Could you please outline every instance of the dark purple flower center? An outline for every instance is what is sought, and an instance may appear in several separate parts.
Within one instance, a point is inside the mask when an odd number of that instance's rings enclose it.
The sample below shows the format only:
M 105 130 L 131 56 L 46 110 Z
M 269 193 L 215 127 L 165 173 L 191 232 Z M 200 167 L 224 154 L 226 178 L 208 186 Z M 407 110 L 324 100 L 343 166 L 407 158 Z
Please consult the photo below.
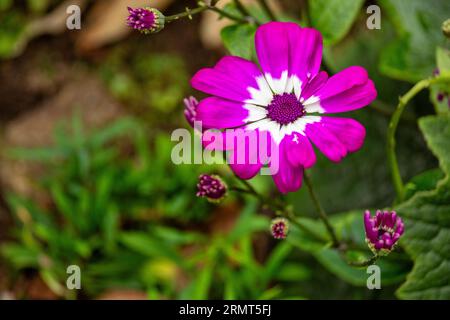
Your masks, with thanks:
M 132 8 L 128 8 L 129 12 L 129 15 L 127 21 L 128 26 L 138 30 L 144 30 L 151 29 L 155 24 L 155 16 L 154 12 L 144 8 L 138 8 L 134 9 Z
M 272 120 L 277 122 L 282 125 L 286 125 L 295 121 L 299 118 L 305 115 L 306 112 L 302 104 L 298 101 L 297 97 L 293 94 L 287 93 L 279 95 L 275 95 L 270 103 L 267 108 L 268 113 L 268 117 Z

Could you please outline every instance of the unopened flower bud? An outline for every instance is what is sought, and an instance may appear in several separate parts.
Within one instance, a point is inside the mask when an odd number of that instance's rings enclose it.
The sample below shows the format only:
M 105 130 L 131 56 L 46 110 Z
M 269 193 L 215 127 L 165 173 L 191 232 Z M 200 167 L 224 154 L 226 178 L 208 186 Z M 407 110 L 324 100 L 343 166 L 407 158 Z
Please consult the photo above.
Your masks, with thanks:
M 271 230 L 272 236 L 276 239 L 285 239 L 288 233 L 289 229 L 289 223 L 287 219 L 283 218 L 276 218 L 272 220 L 271 225 Z
M 371 216 L 370 211 L 366 210 L 364 214 L 364 221 L 366 236 L 366 242 L 374 254 L 381 255 L 387 255 L 393 250 L 397 242 L 404 232 L 404 224 L 401 218 L 397 216 L 396 211 L 377 211 L 374 217 Z
M 145 34 L 154 33 L 161 31 L 164 27 L 165 20 L 165 16 L 161 12 L 154 8 L 147 7 L 143 8 L 134 8 L 128 7 L 129 15 L 127 21 L 128 26 L 132 28 L 140 31 Z
M 219 202 L 225 198 L 227 193 L 227 186 L 223 180 L 218 176 L 214 175 L 203 174 L 199 176 L 199 181 L 197 185 L 197 190 L 198 188 L 197 195 L 199 197 L 205 197 L 208 201 L 213 202 Z

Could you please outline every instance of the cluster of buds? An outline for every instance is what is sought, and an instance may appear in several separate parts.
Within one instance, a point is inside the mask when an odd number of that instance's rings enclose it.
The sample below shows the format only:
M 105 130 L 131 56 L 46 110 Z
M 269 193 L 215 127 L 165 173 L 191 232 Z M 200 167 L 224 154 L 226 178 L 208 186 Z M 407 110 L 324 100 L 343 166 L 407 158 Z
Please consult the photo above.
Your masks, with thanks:
M 197 196 L 206 198 L 209 202 L 219 202 L 224 199 L 227 193 L 227 186 L 223 180 L 218 176 L 214 175 L 203 174 L 199 176 L 199 181 L 197 185 Z
M 127 22 L 128 26 L 145 34 L 154 33 L 161 31 L 164 27 L 165 21 L 165 16 L 159 11 L 157 9 L 148 7 L 144 8 L 134 8 L 128 7 L 129 17 L 128 15 Z
M 403 233 L 404 231 L 404 224 L 401 218 L 397 216 L 396 211 L 377 211 L 375 216 L 373 218 L 368 210 L 364 214 L 364 221 L 366 236 L 366 242 L 374 254 L 383 256 L 389 254 L 394 248 L 397 242 Z

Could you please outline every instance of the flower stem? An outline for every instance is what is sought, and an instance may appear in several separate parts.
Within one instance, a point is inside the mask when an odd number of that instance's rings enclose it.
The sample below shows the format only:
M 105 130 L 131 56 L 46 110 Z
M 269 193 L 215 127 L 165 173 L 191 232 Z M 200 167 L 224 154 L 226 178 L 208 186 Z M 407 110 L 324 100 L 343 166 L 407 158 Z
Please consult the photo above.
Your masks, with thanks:
M 329 219 L 326 213 L 321 205 L 319 200 L 313 188 L 312 182 L 308 174 L 305 171 L 304 175 L 304 179 L 308 188 L 309 193 L 314 205 L 315 206 L 320 218 L 323 222 L 331 238 L 333 243 L 333 247 L 339 248 L 340 244 L 335 231 L 329 220 Z
M 241 2 L 240 0 L 234 0 L 234 3 L 236 7 L 246 19 L 246 20 L 248 19 L 253 20 L 257 25 L 261 25 L 260 24 L 257 20 L 257 19 L 253 17 L 247 9 Z
M 450 82 L 450 76 L 446 76 L 439 76 L 422 80 L 417 83 L 404 95 L 400 97 L 397 108 L 393 114 L 389 124 L 387 136 L 387 153 L 389 165 L 390 166 L 392 179 L 396 193 L 398 202 L 401 202 L 404 198 L 404 185 L 401 176 L 395 150 L 396 143 L 395 136 L 400 119 L 409 101 L 414 98 L 417 94 L 431 85 L 437 83 L 446 82 Z
M 375 263 L 379 257 L 378 255 L 375 255 L 370 258 L 366 260 L 362 261 L 347 261 L 347 262 L 350 266 L 357 267 L 366 267 L 371 265 Z
M 178 14 L 173 15 L 165 17 L 165 21 L 168 23 L 172 22 L 173 21 L 178 20 L 185 17 L 189 17 L 191 19 L 193 14 L 194 15 L 200 13 L 208 9 L 209 9 L 209 7 L 205 5 L 202 5 L 192 10 L 188 8 L 187 7 L 185 11 Z
M 187 17 L 191 19 L 193 15 L 200 13 L 204 11 L 209 10 L 213 11 L 219 14 L 220 16 L 225 17 L 236 22 L 241 23 L 248 23 L 249 21 L 240 17 L 231 14 L 225 11 L 220 9 L 215 6 L 215 3 L 208 5 L 203 2 L 199 1 L 199 7 L 192 9 L 186 8 L 184 12 L 166 17 L 165 20 L 168 23 Z
M 233 21 L 244 24 L 250 22 L 240 17 L 233 15 L 225 11 L 214 6 L 210 6 L 208 9 L 217 13 L 222 17 L 225 17 Z
M 264 10 L 272 21 L 277 21 L 277 19 L 275 15 L 271 9 L 270 8 L 266 0 L 258 0 L 258 1 L 260 5 Z

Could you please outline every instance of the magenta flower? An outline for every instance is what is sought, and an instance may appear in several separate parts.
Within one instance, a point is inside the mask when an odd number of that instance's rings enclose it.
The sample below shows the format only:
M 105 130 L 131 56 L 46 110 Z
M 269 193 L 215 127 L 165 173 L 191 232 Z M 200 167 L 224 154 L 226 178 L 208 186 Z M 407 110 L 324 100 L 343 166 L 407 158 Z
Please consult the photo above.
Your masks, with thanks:
M 296 23 L 280 22 L 270 22 L 258 28 L 255 38 L 256 49 L 260 68 L 254 63 L 238 57 L 228 56 L 221 59 L 214 68 L 206 68 L 197 72 L 191 81 L 192 87 L 213 96 L 204 99 L 198 104 L 196 120 L 202 122 L 204 128 L 225 129 L 252 131 L 269 136 L 269 143 L 264 148 L 275 145 L 278 156 L 277 168 L 272 173 L 274 182 L 282 193 L 297 191 L 301 186 L 304 168 L 308 168 L 314 165 L 316 158 L 311 142 L 332 161 L 339 162 L 350 152 L 354 152 L 362 147 L 365 136 L 365 128 L 359 123 L 352 119 L 333 117 L 325 117 L 320 114 L 337 113 L 355 110 L 367 105 L 376 98 L 377 92 L 365 69 L 355 66 L 350 67 L 331 77 L 327 73 L 320 70 L 322 55 L 322 36 L 317 30 L 309 28 L 300 28 Z M 249 179 L 256 175 L 264 164 L 268 164 L 271 169 L 273 158 L 269 163 L 259 157 L 255 160 L 253 154 L 261 151 L 246 146 L 240 147 L 246 154 L 244 163 L 230 164 L 233 171 L 242 179 Z M 228 148 L 218 142 L 214 149 Z M 239 152 L 234 148 L 231 154 Z
M 227 191 L 227 187 L 225 183 L 218 175 L 214 175 L 203 174 L 199 176 L 199 181 L 197 185 L 197 190 L 198 188 L 197 195 L 199 197 L 205 197 L 208 201 L 213 202 L 219 202 L 225 198 Z
M 287 222 L 289 221 L 284 218 L 276 218 L 272 220 L 271 225 L 271 230 L 272 236 L 276 239 L 285 239 L 287 236 L 289 228 L 289 223 Z
M 134 8 L 128 7 L 129 15 L 127 19 L 127 25 L 132 28 L 140 31 L 144 33 L 154 33 L 158 32 L 164 28 L 165 18 L 163 14 L 154 8 Z
M 385 255 L 392 251 L 395 245 L 403 233 L 404 231 L 404 225 L 402 219 L 398 217 L 395 211 L 386 211 L 382 212 L 378 210 L 375 216 L 371 217 L 370 211 L 366 210 L 364 214 L 364 221 L 366 236 L 366 242 L 374 254 Z

